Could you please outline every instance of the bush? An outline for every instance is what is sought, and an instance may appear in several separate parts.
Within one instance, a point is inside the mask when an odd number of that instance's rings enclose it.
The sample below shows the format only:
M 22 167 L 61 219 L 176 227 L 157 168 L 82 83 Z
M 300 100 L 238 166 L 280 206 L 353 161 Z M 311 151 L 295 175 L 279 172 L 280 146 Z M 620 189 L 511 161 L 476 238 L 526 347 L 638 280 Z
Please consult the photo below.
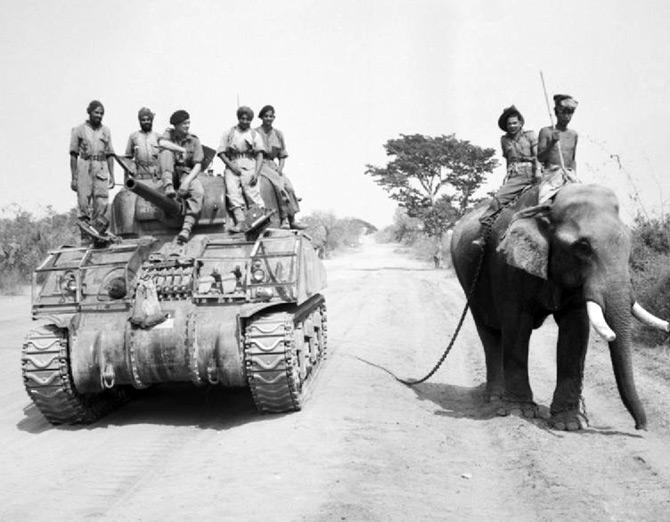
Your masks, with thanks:
M 24 209 L 14 209 L 14 215 L 0 218 L 0 293 L 16 293 L 21 286 L 27 284 L 33 271 L 40 262 L 44 260 L 48 251 L 64 244 L 77 245 L 76 213 L 74 209 L 67 213 L 58 213 L 52 208 L 48 206 L 45 217 L 37 218 Z
M 661 318 L 670 318 L 670 223 L 668 219 L 647 219 L 637 216 L 632 232 L 632 247 L 630 263 L 632 280 L 636 298 L 644 308 Z M 657 345 L 667 343 L 668 337 L 666 333 L 647 327 L 635 322 L 634 333 L 635 339 L 647 345 Z

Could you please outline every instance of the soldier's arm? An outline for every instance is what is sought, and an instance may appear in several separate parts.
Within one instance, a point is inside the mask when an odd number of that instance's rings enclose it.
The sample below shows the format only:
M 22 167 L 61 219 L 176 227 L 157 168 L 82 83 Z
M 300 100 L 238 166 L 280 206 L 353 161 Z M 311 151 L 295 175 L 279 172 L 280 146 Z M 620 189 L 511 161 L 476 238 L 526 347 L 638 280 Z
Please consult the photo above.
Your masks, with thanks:
M 200 143 L 198 139 L 197 141 L 194 152 L 193 158 L 194 166 L 188 174 L 181 180 L 180 185 L 179 191 L 182 192 L 187 191 L 189 187 L 191 182 L 198 176 L 202 169 L 202 162 L 204 159 L 204 152 Z
M 128 139 L 128 140 L 125 152 L 125 157 L 129 158 L 133 158 L 134 156 L 134 150 L 133 135 L 131 134 Z
M 283 171 L 286 159 L 288 155 L 286 148 L 285 140 L 282 132 L 277 131 L 281 145 L 281 150 L 279 154 L 278 170 L 279 174 L 283 174 Z
M 186 149 L 169 140 L 162 137 L 158 139 L 158 144 L 160 149 L 168 150 L 174 152 L 182 153 L 182 154 L 186 152 Z
M 539 135 L 537 147 L 537 158 L 541 163 L 545 163 L 548 160 L 551 149 L 554 143 L 552 139 L 552 132 L 550 128 L 546 127 L 541 129 Z
M 538 140 L 533 132 L 529 130 L 528 136 L 530 141 L 533 164 L 532 168 L 534 181 L 539 181 L 541 178 L 541 168 L 540 164 L 538 160 Z

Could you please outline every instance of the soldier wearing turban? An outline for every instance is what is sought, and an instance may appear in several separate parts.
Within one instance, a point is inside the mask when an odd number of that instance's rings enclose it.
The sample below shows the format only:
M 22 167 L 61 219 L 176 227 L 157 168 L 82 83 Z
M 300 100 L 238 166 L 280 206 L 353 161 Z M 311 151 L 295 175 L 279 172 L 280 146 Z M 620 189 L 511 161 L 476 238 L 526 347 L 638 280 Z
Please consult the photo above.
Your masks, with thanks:
M 577 181 L 576 174 L 576 150 L 578 139 L 578 133 L 574 130 L 567 127 L 579 103 L 572 96 L 564 94 L 558 94 L 553 97 L 555 105 L 554 110 L 556 117 L 556 125 L 542 128 L 539 133 L 538 146 L 538 158 L 542 165 L 542 182 L 540 186 L 539 204 L 544 203 L 553 197 L 561 186 L 568 182 Z
M 136 168 L 136 178 L 141 179 L 159 179 L 159 135 L 153 131 L 153 126 L 154 114 L 148 107 L 142 107 L 138 112 L 138 117 L 140 128 L 141 129 L 130 134 L 124 156 L 134 159 Z
M 108 223 L 107 214 L 109 189 L 114 186 L 114 152 L 109 129 L 101 123 L 105 112 L 103 105 L 99 100 L 93 100 L 87 105 L 88 120 L 72 129 L 69 149 L 71 177 L 71 189 L 76 192 L 79 212 L 79 219 L 89 223 L 102 233 L 107 227 Z

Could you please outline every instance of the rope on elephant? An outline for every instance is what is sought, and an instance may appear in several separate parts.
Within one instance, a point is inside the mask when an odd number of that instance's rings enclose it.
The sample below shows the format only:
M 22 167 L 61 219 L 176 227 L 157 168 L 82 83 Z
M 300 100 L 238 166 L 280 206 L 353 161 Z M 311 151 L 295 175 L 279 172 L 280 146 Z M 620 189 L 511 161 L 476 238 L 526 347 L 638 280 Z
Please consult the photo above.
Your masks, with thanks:
M 483 260 L 486 252 L 482 250 L 479 256 L 475 273 L 470 287 L 466 297 L 466 303 L 461 314 L 459 321 L 450 341 L 439 360 L 431 370 L 423 378 L 416 380 L 406 379 L 402 379 L 394 375 L 396 380 L 408 386 L 413 386 L 424 382 L 434 375 L 435 372 L 439 369 L 451 350 L 462 327 L 469 308 L 469 303 L 478 282 L 483 264 Z M 488 237 L 491 233 L 492 226 L 487 226 L 484 232 L 485 238 L 488 242 Z
M 424 382 L 434 375 L 434 374 L 441 366 L 451 350 L 462 327 L 469 308 L 469 304 L 478 283 L 485 255 L 485 249 L 482 249 L 478 259 L 476 270 L 470 287 L 466 295 L 466 304 L 462 312 L 455 331 L 450 341 L 439 360 L 435 365 L 423 378 L 416 380 L 400 378 L 392 374 L 397 381 L 409 386 L 413 386 Z M 522 195 L 533 186 L 530 185 L 522 190 L 515 198 L 508 203 L 497 210 L 494 214 L 490 224 L 484 225 L 483 236 L 487 245 L 494 225 L 504 209 L 511 207 L 517 203 Z

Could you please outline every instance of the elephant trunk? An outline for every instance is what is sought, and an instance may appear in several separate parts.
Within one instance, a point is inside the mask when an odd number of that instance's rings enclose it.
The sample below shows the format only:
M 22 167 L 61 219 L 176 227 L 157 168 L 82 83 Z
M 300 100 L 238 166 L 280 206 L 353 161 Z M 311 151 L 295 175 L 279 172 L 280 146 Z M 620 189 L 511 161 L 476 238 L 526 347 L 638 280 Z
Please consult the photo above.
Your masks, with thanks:
M 646 429 L 646 414 L 637 393 L 633 375 L 632 356 L 632 318 L 629 294 L 623 295 L 620 285 L 618 290 L 613 290 L 619 294 L 606 296 L 604 300 L 605 308 L 605 320 L 617 335 L 609 342 L 610 354 L 618 390 L 623 403 L 634 419 L 636 429 Z M 629 285 L 624 285 L 627 289 Z

